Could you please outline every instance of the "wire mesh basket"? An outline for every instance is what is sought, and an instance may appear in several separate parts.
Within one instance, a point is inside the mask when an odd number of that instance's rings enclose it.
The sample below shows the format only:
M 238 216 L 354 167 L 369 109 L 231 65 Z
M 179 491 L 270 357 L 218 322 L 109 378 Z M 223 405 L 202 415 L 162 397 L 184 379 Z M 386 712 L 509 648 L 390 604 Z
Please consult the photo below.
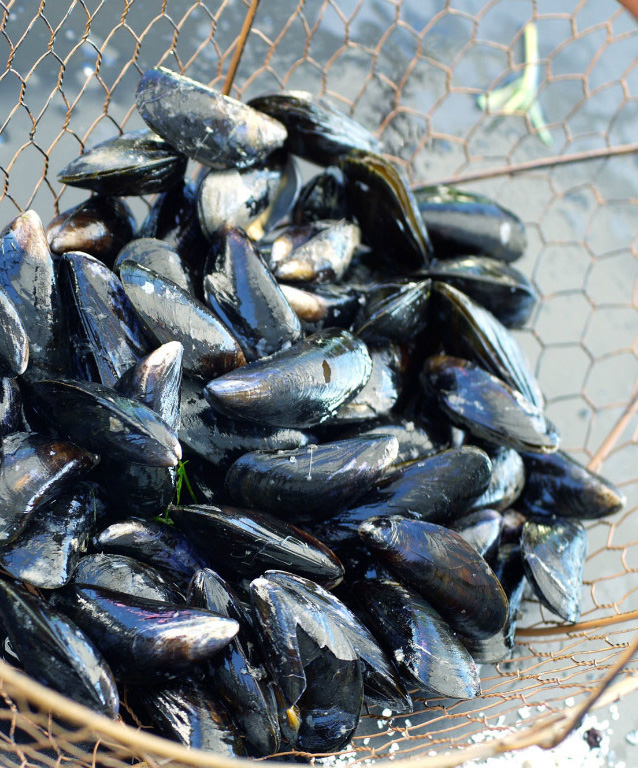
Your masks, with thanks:
M 585 573 L 582 617 L 577 625 L 560 624 L 531 598 L 525 602 L 513 659 L 482 670 L 483 697 L 453 704 L 418 698 L 414 714 L 393 717 L 371 710 L 343 757 L 351 762 L 385 758 L 417 758 L 420 767 L 446 766 L 532 744 L 551 746 L 577 724 L 588 709 L 638 689 L 638 665 L 631 659 L 638 644 L 634 622 L 638 618 L 636 528 L 638 429 L 636 162 L 635 124 L 638 117 L 637 29 L 635 21 L 612 0 L 445 0 L 300 0 L 296 4 L 262 2 L 253 21 L 233 84 L 233 95 L 243 99 L 281 88 L 302 88 L 324 96 L 378 134 L 388 154 L 405 166 L 413 182 L 450 182 L 490 196 L 517 212 L 526 222 L 529 246 L 518 267 L 532 278 L 542 299 L 528 327 L 517 333 L 546 395 L 548 416 L 559 426 L 566 451 L 616 483 L 628 497 L 627 510 L 613 518 L 588 524 L 589 552 Z M 225 82 L 249 7 L 240 1 L 44 0 L 37 3 L 0 2 L 0 60 L 7 62 L 0 76 L 0 153 L 2 222 L 8 222 L 20 210 L 35 208 L 43 220 L 83 199 L 83 192 L 59 187 L 55 174 L 85 146 L 144 125 L 131 105 L 141 71 L 161 63 L 219 88 Z M 122 723 L 112 722 L 40 686 L 3 663 L 0 762 L 22 766 L 237 765 L 242 762 L 184 748 Z M 481 94 L 491 93 L 524 73 L 523 31 L 531 20 L 538 31 L 537 94 L 533 102 L 511 114 L 482 108 Z

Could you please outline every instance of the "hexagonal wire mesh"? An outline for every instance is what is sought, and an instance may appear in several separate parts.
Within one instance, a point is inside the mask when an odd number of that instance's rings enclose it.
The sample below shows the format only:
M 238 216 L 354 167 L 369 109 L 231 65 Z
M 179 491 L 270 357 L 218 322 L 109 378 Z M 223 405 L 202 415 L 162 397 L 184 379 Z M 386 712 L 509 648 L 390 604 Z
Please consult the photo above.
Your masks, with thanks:
M 611 0 L 490 0 L 418 0 L 301 0 L 295 5 L 263 3 L 253 24 L 234 84 L 234 94 L 243 99 L 274 89 L 299 87 L 323 95 L 379 134 L 388 152 L 405 165 L 414 181 L 453 181 L 493 197 L 519 213 L 528 226 L 529 246 L 519 268 L 531 275 L 543 299 L 529 327 L 517 334 L 536 370 L 547 400 L 547 412 L 562 431 L 565 449 L 617 483 L 630 499 L 626 513 L 590 525 L 582 620 L 575 626 L 562 626 L 531 599 L 525 605 L 514 660 L 482 669 L 484 697 L 472 702 L 419 701 L 416 714 L 389 719 L 375 711 L 365 718 L 348 754 L 350 759 L 418 756 L 423 767 L 449 765 L 531 743 L 550 744 L 571 727 L 622 666 L 606 698 L 638 688 L 633 621 L 638 617 L 635 509 L 638 496 L 636 313 L 636 143 L 632 143 L 638 111 L 635 21 Z M 39 5 L 1 2 L 0 59 L 7 63 L 0 77 L 0 166 L 4 175 L 0 206 L 4 222 L 30 206 L 46 221 L 59 206 L 69 207 L 85 195 L 59 186 L 55 174 L 86 145 L 143 125 L 131 104 L 141 71 L 160 63 L 221 88 L 248 8 L 244 2 L 167 0 L 155 4 L 134 0 L 42 0 Z M 94 715 L 3 667 L 4 731 L 0 743 L 5 759 L 24 765 L 132 765 L 136 760 L 173 765 L 238 765 L 209 754 L 190 751 Z M 540 54 L 539 100 L 550 130 L 545 143 L 527 115 L 485 114 L 477 105 L 477 95 L 495 89 L 523 71 L 522 31 L 529 20 L 537 25 Z M 522 707 L 525 715 L 515 734 L 509 727 Z

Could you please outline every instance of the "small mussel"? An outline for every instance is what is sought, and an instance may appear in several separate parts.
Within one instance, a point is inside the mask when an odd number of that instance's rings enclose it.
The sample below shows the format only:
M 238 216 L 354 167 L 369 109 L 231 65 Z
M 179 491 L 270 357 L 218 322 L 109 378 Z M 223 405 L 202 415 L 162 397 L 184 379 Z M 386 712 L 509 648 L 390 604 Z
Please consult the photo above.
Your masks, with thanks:
M 366 501 L 370 504 L 379 504 L 384 506 L 390 514 L 403 514 L 409 512 L 432 522 L 443 522 L 468 510 L 474 501 L 484 493 L 490 481 L 492 465 L 486 453 L 475 446 L 464 446 L 443 451 L 420 460 L 408 463 L 387 474 L 379 481 L 375 490 Z
M 346 115 L 324 99 L 319 98 L 306 91 L 282 91 L 251 99 L 250 106 L 275 118 L 285 125 L 288 133 L 286 148 L 292 153 L 321 165 L 329 165 L 339 157 L 353 149 L 367 150 L 373 152 L 381 152 L 381 145 L 377 138 L 359 123 Z
M 531 282 L 520 272 L 509 264 L 485 256 L 465 256 L 452 259 L 432 261 L 427 271 L 428 276 L 434 280 L 446 283 L 461 291 L 489 311 L 507 328 L 521 328 L 529 319 L 539 299 Z
M 117 717 L 119 709 L 119 697 L 113 674 L 100 653 L 87 636 L 70 620 L 45 602 L 23 588 L 0 579 L 0 621 L 27 673 L 36 680 L 95 710 L 112 718 Z
M 513 505 L 519 499 L 526 482 L 526 475 L 523 460 L 518 452 L 513 449 L 502 446 L 495 446 L 485 445 L 485 449 L 490 459 L 492 466 L 492 473 L 489 485 L 481 496 L 473 502 L 472 508 L 477 510 L 488 508 L 500 511 L 504 511 Z
M 511 542 L 500 545 L 492 562 L 493 569 L 508 599 L 508 617 L 503 628 L 491 637 L 480 639 L 471 639 L 463 636 L 462 641 L 477 663 L 496 663 L 508 659 L 512 654 L 518 614 L 523 596 L 526 581 L 519 542 Z
M 622 492 L 611 482 L 589 470 L 562 451 L 550 455 L 526 454 L 524 458 L 527 476 L 523 492 L 517 503 L 517 509 L 527 515 L 544 518 L 556 517 L 586 519 L 595 519 L 616 513 L 622 509 L 625 504 L 625 498 Z
M 219 93 L 196 81 L 162 67 L 145 71 L 139 83 L 136 94 L 138 110 L 147 124 L 168 142 L 193 159 L 211 168 L 246 168 L 263 160 L 272 152 L 283 145 L 287 135 L 286 129 L 281 123 L 241 102 Z
M 128 298 L 120 281 L 115 274 L 97 258 L 81 252 L 71 252 L 64 255 L 60 267 L 61 281 L 66 301 L 71 342 L 75 353 L 74 361 L 77 372 L 84 378 L 113 387 L 122 375 L 152 349 L 153 341 Z
M 457 289 L 440 282 L 434 282 L 432 288 L 431 307 L 431 324 L 435 325 L 446 353 L 471 360 L 509 384 L 538 408 L 543 408 L 543 397 L 522 350 L 511 333 L 488 311 Z
M 84 481 L 71 491 L 60 493 L 51 501 L 38 507 L 19 536 L 11 543 L 0 548 L 0 566 L 15 578 L 40 588 L 49 589 L 60 588 L 69 582 L 80 558 L 87 548 L 92 529 L 104 506 L 94 485 Z
M 483 509 L 454 520 L 452 527 L 457 532 L 469 543 L 473 546 L 486 561 L 490 562 L 498 547 L 503 525 L 503 517 L 499 512 L 489 509 Z
M 423 370 L 422 379 L 427 388 L 434 393 L 439 406 L 452 422 L 487 442 L 505 445 L 519 451 L 550 453 L 558 449 L 560 438 L 554 425 L 544 416 L 543 412 L 500 379 L 488 373 L 469 361 L 441 355 L 427 360 Z
M 199 549 L 206 554 L 211 564 L 223 574 L 236 581 L 256 578 L 266 569 L 284 567 L 288 570 L 316 581 L 329 588 L 341 582 L 344 571 L 343 566 L 331 550 L 308 534 L 288 523 L 256 511 L 224 506 L 191 505 L 171 508 L 170 511 L 177 528 L 196 541 Z
M 207 566 L 207 561 L 187 538 L 172 527 L 163 522 L 133 518 L 128 518 L 111 524 L 95 537 L 93 545 L 96 550 L 129 556 L 151 565 L 165 574 L 185 592 L 195 572 Z
M 338 750 L 349 741 L 357 725 L 363 701 L 363 685 L 361 661 L 349 638 L 332 614 L 318 611 L 314 602 L 300 597 L 297 590 L 291 591 L 266 575 L 251 582 L 251 598 L 255 628 L 270 671 L 282 694 L 284 714 L 284 733 L 291 745 L 300 750 L 310 752 L 328 752 Z
M 212 406 L 229 416 L 281 427 L 304 427 L 319 424 L 333 414 L 339 407 L 361 390 L 370 377 L 372 362 L 366 345 L 344 330 L 327 329 L 310 336 L 287 349 L 248 364 L 242 368 L 213 380 L 205 387 L 205 396 Z
M 271 583 L 275 583 L 285 589 L 289 594 L 296 595 L 300 601 L 331 617 L 350 640 L 362 663 L 364 687 L 364 693 L 367 700 L 395 712 L 412 712 L 412 702 L 392 663 L 370 631 L 352 611 L 332 593 L 310 580 L 282 571 L 267 571 L 265 575 Z
M 236 620 L 240 623 L 240 632 L 233 641 L 210 661 L 210 670 L 214 689 L 223 701 L 235 723 L 244 734 L 252 750 L 258 756 L 267 756 L 278 751 L 280 744 L 280 730 L 273 696 L 267 682 L 265 671 L 254 655 L 255 639 L 246 614 L 229 585 L 216 573 L 210 569 L 203 569 L 196 573 L 189 587 L 188 601 L 190 605 L 204 608 Z
M 506 621 L 508 608 L 507 598 L 494 573 L 478 552 L 457 533 L 436 524 L 394 516 L 373 517 L 359 526 L 359 533 L 365 544 L 395 571 L 401 580 L 424 596 L 456 632 L 474 638 L 489 637 L 501 629 Z
M 123 196 L 148 194 L 165 191 L 180 182 L 186 170 L 187 158 L 178 152 L 162 138 L 148 129 L 123 134 L 91 147 L 82 155 L 68 164 L 58 175 L 58 180 L 63 183 L 92 190 L 101 194 Z
M 242 228 L 254 240 L 258 240 L 273 226 L 288 213 L 298 189 L 299 179 L 294 159 L 277 151 L 263 163 L 246 169 L 211 170 L 200 178 L 198 192 L 198 216 L 203 233 L 210 238 L 224 225 Z
M 343 278 L 360 243 L 360 231 L 358 226 L 345 220 L 335 221 L 316 222 L 300 229 L 310 230 L 311 235 L 298 244 L 285 233 L 273 242 L 270 257 L 270 266 L 277 279 L 285 281 L 311 283 L 335 282 Z
M 98 463 L 98 457 L 75 444 L 52 439 L 32 433 L 15 433 L 3 439 L 3 457 L 0 466 L 0 545 L 15 540 L 36 510 L 43 504 L 71 485 Z
M 161 344 L 171 341 L 180 341 L 184 348 L 183 366 L 186 372 L 209 379 L 245 364 L 245 357 L 236 339 L 215 313 L 173 282 L 144 266 L 126 260 L 120 267 L 120 276 L 127 296 L 151 332 Z
M 167 603 L 94 587 L 88 587 L 72 584 L 52 594 L 51 602 L 80 626 L 99 648 L 117 674 L 136 678 L 154 670 L 183 670 L 193 664 L 208 659 L 231 641 L 240 628 L 237 622 L 205 610 L 186 607 L 182 604 Z
M 43 380 L 31 383 L 30 394 L 31 402 L 38 416 L 49 424 L 51 428 L 89 449 L 100 453 L 109 452 L 112 458 L 127 460 L 150 466 L 167 467 L 176 466 L 181 456 L 181 448 L 176 435 L 160 417 L 147 406 L 118 394 L 115 390 L 94 382 L 66 380 Z
M 204 459 L 212 465 L 225 469 L 243 453 L 256 450 L 287 450 L 307 445 L 311 440 L 310 434 L 300 429 L 270 426 L 259 422 L 233 418 L 220 413 L 209 405 L 198 382 L 185 378 L 182 383 L 179 437 L 181 442 L 188 450 Z
M 27 368 L 29 356 L 29 344 L 26 330 L 15 306 L 5 291 L 0 288 L 0 376 L 14 377 L 23 374 Z
M 290 305 L 302 322 L 304 328 L 310 332 L 314 332 L 326 327 L 350 328 L 360 308 L 361 293 L 352 287 L 342 284 L 334 284 L 294 286 L 283 283 L 279 286 Z
M 469 654 L 450 627 L 432 607 L 419 594 L 395 581 L 379 579 L 370 579 L 357 582 L 352 590 L 357 602 L 361 606 L 372 631 L 382 645 L 389 651 L 408 686 L 416 686 L 430 695 L 464 699 L 474 698 L 480 694 L 480 681 L 476 665 Z
M 31 378 L 66 372 L 68 363 L 68 337 L 55 267 L 40 217 L 31 209 L 21 214 L 6 226 L 0 235 L 0 285 L 15 308 L 28 340 L 28 364 L 26 376 Z M 26 349 L 19 343 L 16 351 L 12 352 L 10 367 L 16 368 L 13 374 L 24 371 L 27 362 Z M 15 342 L 22 337 L 16 322 L 12 320 L 12 325 L 15 329 Z M 5 307 L 8 323 L 11 310 Z
M 424 329 L 431 287 L 431 280 L 423 280 L 384 284 L 372 288 L 367 294 L 365 304 L 355 326 L 356 334 L 369 343 L 383 343 L 389 341 L 400 343 L 407 343 L 418 333 Z
M 485 196 L 464 192 L 452 187 L 440 186 L 421 186 L 413 190 L 422 218 L 430 233 L 436 256 L 440 258 L 465 254 L 483 254 L 507 261 L 513 261 L 523 254 L 526 244 L 525 226 L 516 215 Z
M 553 612 L 569 622 L 576 622 L 580 616 L 582 583 L 587 543 L 586 531 L 582 524 L 576 521 L 562 518 L 555 518 L 547 522 L 527 520 L 523 526 L 521 537 L 521 549 L 526 576 L 540 601 Z
M 392 435 L 398 440 L 399 450 L 395 462 L 396 466 L 423 459 L 446 449 L 447 445 L 439 442 L 436 435 L 432 434 L 424 427 L 406 419 L 401 418 L 391 415 L 371 421 L 363 422 L 354 426 L 349 430 L 342 437 L 385 435 Z
M 194 294 L 189 274 L 185 268 L 179 255 L 169 244 L 156 238 L 146 237 L 141 237 L 136 239 L 130 239 L 125 246 L 121 249 L 113 266 L 114 272 L 119 272 L 120 266 L 127 260 L 149 268 L 162 277 L 176 284 L 182 289 L 190 294 Z
M 401 348 L 397 345 L 389 343 L 383 346 L 369 350 L 372 366 L 371 374 L 365 385 L 356 395 L 341 406 L 327 421 L 327 425 L 355 422 L 365 422 L 388 415 L 399 399 L 403 382 Z
M 184 600 L 175 587 L 168 582 L 157 570 L 130 557 L 119 555 L 98 553 L 84 556 L 79 561 L 73 576 L 73 582 L 82 586 L 99 587 L 130 595 L 168 603 L 179 603 Z
M 187 675 L 175 680 L 163 681 L 160 685 L 139 686 L 131 690 L 127 698 L 138 718 L 151 724 L 164 736 L 193 749 L 202 750 L 226 757 L 240 757 L 246 754 L 245 740 L 241 736 L 223 705 L 205 683 L 199 680 L 193 675 Z
M 215 236 L 206 266 L 204 280 L 204 292 L 207 303 L 211 308 L 233 332 L 249 362 L 271 354 L 302 339 L 302 331 L 299 319 L 289 304 L 272 274 L 252 242 L 242 230 L 234 227 L 224 226 Z
M 376 436 L 372 438 L 359 437 L 286 451 L 268 452 L 260 451 L 244 454 L 230 468 L 226 476 L 226 487 L 230 496 L 236 503 L 266 511 L 295 521 L 308 517 L 326 517 L 354 503 L 366 493 L 394 461 L 398 451 L 398 441 L 392 436 Z
M 318 220 L 349 218 L 350 208 L 346 191 L 346 180 L 342 171 L 337 166 L 330 166 L 322 173 L 314 177 L 303 186 L 294 207 L 293 220 L 296 226 Z
M 431 253 L 431 243 L 404 173 L 381 156 L 370 152 L 353 150 L 340 161 L 339 165 L 347 179 L 347 188 L 351 205 L 362 231 L 363 239 L 381 256 L 392 261 L 394 268 L 410 271 L 427 267 Z
M 72 251 L 80 251 L 97 257 L 108 266 L 112 266 L 118 253 L 134 236 L 136 225 L 135 219 L 131 210 L 124 200 L 111 196 L 96 195 L 55 217 L 47 226 L 46 233 L 52 253 L 60 254 Z

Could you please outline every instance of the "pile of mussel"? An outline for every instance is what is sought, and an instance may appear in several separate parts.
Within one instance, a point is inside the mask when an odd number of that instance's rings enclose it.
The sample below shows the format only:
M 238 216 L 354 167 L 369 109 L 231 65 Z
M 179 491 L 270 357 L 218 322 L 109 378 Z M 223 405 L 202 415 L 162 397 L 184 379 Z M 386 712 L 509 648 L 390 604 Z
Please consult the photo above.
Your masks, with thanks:
M 243 104 L 173 72 L 159 67 L 143 74 L 135 98 L 149 129 L 125 134 L 88 149 L 63 170 L 59 179 L 97 193 L 44 226 L 33 210 L 20 215 L 2 231 L 0 262 L 0 344 L 2 461 L 0 465 L 0 613 L 3 656 L 35 679 L 100 712 L 148 728 L 189 746 L 234 755 L 334 752 L 349 744 L 365 702 L 400 714 L 412 711 L 412 696 L 467 699 L 481 694 L 477 664 L 509 659 L 525 583 L 549 610 L 568 623 L 578 620 L 586 536 L 581 520 L 613 514 L 624 505 L 620 491 L 561 452 L 557 430 L 543 413 L 543 397 L 510 329 L 525 324 L 537 300 L 532 284 L 511 264 L 524 252 L 526 231 L 517 217 L 488 199 L 441 187 L 410 189 L 403 171 L 383 157 L 378 139 L 343 113 L 303 92 L 274 93 Z M 158 193 L 139 229 L 123 196 Z M 295 156 L 323 167 L 303 185 Z M 189 160 L 199 164 L 194 180 L 185 176 Z

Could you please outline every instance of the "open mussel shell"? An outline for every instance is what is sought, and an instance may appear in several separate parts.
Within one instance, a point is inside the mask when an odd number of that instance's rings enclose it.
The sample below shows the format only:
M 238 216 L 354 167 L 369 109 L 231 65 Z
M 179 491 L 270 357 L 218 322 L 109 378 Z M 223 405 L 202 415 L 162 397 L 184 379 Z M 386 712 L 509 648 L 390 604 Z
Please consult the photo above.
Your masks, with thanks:
M 524 459 L 527 476 L 524 488 L 516 507 L 524 514 L 537 517 L 557 517 L 586 519 L 595 519 L 620 512 L 626 501 L 624 495 L 615 485 L 601 476 L 591 471 L 562 451 L 550 455 L 526 454 Z
M 523 326 L 529 319 L 538 299 L 536 292 L 531 282 L 520 272 L 509 264 L 488 257 L 471 255 L 457 258 L 432 261 L 426 273 L 434 280 L 449 284 L 465 294 L 489 311 L 507 328 L 518 328 Z
M 432 250 L 429 238 L 404 172 L 379 155 L 358 150 L 353 150 L 339 161 L 339 166 L 347 178 L 347 189 L 352 210 L 361 228 L 363 239 L 380 255 L 387 258 L 392 253 L 393 266 L 404 271 L 412 271 L 427 267 Z
M 136 239 L 130 239 L 120 251 L 113 266 L 114 272 L 119 272 L 121 264 L 127 260 L 149 268 L 162 277 L 176 284 L 183 290 L 192 295 L 193 289 L 190 278 L 177 252 L 167 243 L 156 238 L 148 237 L 141 237 Z
M 201 229 L 209 239 L 225 225 L 243 229 L 252 240 L 259 240 L 277 221 L 285 216 L 291 206 L 299 185 L 295 161 L 278 152 L 268 158 L 265 163 L 245 169 L 211 170 L 200 176 L 197 207 Z
M 205 683 L 190 675 L 177 680 L 164 681 L 159 685 L 141 686 L 131 689 L 127 699 L 139 719 L 146 724 L 150 724 L 163 736 L 193 749 L 202 750 L 226 757 L 240 757 L 246 754 L 245 742 L 223 705 Z
M 204 290 L 206 301 L 211 308 L 233 332 L 249 362 L 271 354 L 302 339 L 302 331 L 299 319 L 289 304 L 272 274 L 252 242 L 242 230 L 224 225 L 214 238 L 204 277 Z
M 41 505 L 31 517 L 23 531 L 13 542 L 0 548 L 0 566 L 15 578 L 44 589 L 57 589 L 69 582 L 80 558 L 87 548 L 99 505 L 94 487 L 88 483 L 81 483 L 74 489 L 59 495 L 47 504 Z
M 438 405 L 454 424 L 469 431 L 477 437 L 490 443 L 501 444 L 519 451 L 550 453 L 558 449 L 560 438 L 554 425 L 544 416 L 543 412 L 502 380 L 488 373 L 470 361 L 440 355 L 426 360 L 421 379 L 428 390 L 434 393 Z
M 290 427 L 304 427 L 316 425 L 330 417 L 339 407 L 357 394 L 370 378 L 372 363 L 366 345 L 344 330 L 328 329 L 317 333 L 290 347 L 211 381 L 205 388 L 205 396 L 213 407 L 230 416 L 275 426 Z
M 112 271 L 96 258 L 85 253 L 73 252 L 65 254 L 61 262 L 61 280 L 66 296 L 66 304 L 70 317 L 72 343 L 75 349 L 76 364 L 84 378 L 100 382 L 112 388 L 122 375 L 152 349 L 153 341 L 128 298 L 120 281 Z
M 28 377 L 65 373 L 68 365 L 67 342 L 68 337 L 55 268 L 42 223 L 37 213 L 30 210 L 19 215 L 0 234 L 0 285 L 16 309 L 28 339 Z M 16 358 L 16 365 L 22 368 L 26 361 L 24 349 Z
M 316 222 L 313 228 L 322 223 L 326 225 L 303 242 L 290 249 L 279 247 L 282 241 L 274 240 L 270 256 L 270 266 L 277 279 L 286 281 L 310 283 L 329 283 L 341 280 L 349 267 L 353 256 L 360 243 L 360 230 L 356 224 L 344 219 L 337 221 Z
M 208 568 L 196 572 L 189 588 L 188 601 L 190 605 L 205 608 L 221 615 L 236 619 L 240 625 L 240 633 L 231 643 L 211 660 L 210 669 L 216 693 L 220 696 L 236 724 L 246 736 L 249 744 L 258 756 L 266 756 L 278 751 L 280 744 L 280 730 L 273 698 L 267 685 L 265 671 L 262 666 L 254 666 L 254 652 L 250 654 L 250 644 L 254 645 L 254 637 L 246 615 L 229 585 L 216 573 Z
M 482 639 L 471 639 L 463 636 L 462 641 L 477 663 L 497 663 L 509 658 L 512 654 L 518 616 L 526 582 L 519 542 L 500 544 L 492 564 L 495 574 L 502 586 L 508 599 L 508 617 L 503 629 L 491 637 Z
M 148 129 L 123 134 L 107 140 L 86 150 L 84 154 L 67 164 L 57 177 L 61 183 L 93 190 L 101 194 L 122 196 L 151 194 L 169 189 L 181 181 L 186 170 L 187 158 L 162 138 Z
M 31 515 L 43 504 L 74 483 L 97 463 L 98 457 L 77 445 L 30 433 L 15 433 L 3 439 L 3 457 L 0 466 L 0 544 L 5 544 L 14 540 L 26 525 Z
M 250 106 L 275 118 L 285 125 L 288 132 L 286 147 L 290 152 L 320 165 L 329 165 L 337 158 L 353 149 L 368 150 L 374 152 L 381 152 L 381 144 L 377 138 L 358 122 L 349 117 L 324 99 L 319 98 L 306 91 L 283 91 L 254 98 L 249 102 Z
M 353 504 L 367 492 L 395 460 L 398 450 L 396 438 L 388 436 L 376 436 L 372 438 L 358 437 L 285 451 L 270 452 L 258 451 L 244 454 L 230 468 L 226 476 L 226 488 L 230 497 L 238 504 L 259 509 L 295 521 L 306 517 L 321 518 Z
M 287 727 L 284 732 L 292 746 L 302 751 L 315 752 L 328 752 L 338 750 L 349 741 L 357 725 L 363 701 L 363 685 L 361 664 L 357 653 L 345 632 L 331 614 L 318 612 L 311 602 L 305 600 L 266 576 L 253 580 L 250 587 L 255 626 L 269 669 L 283 696 Z
M 27 367 L 29 358 L 29 348 L 27 332 L 15 306 L 5 291 L 0 288 L 0 377 L 15 377 L 24 373 Z
M 511 448 L 501 446 L 485 445 L 485 449 L 492 464 L 492 473 L 489 485 L 482 495 L 473 502 L 472 509 L 478 510 L 488 508 L 500 511 L 504 511 L 513 505 L 519 498 L 526 482 L 526 475 L 523 460 L 518 452 Z
M 417 593 L 398 582 L 386 579 L 370 579 L 357 582 L 353 587 L 353 593 L 364 614 L 375 637 L 390 653 L 408 686 L 416 686 L 430 695 L 462 699 L 472 699 L 481 693 L 479 674 L 474 661 L 445 620 Z
M 125 555 L 149 564 L 163 573 L 185 591 L 195 572 L 208 565 L 207 561 L 187 538 L 173 527 L 159 521 L 130 518 L 113 523 L 104 529 L 94 538 L 93 547 L 99 551 Z
M 437 329 L 446 353 L 471 360 L 510 385 L 538 408 L 543 408 L 543 398 L 538 384 L 530 369 L 524 354 L 512 334 L 488 311 L 457 289 L 444 283 L 434 282 L 432 287 L 431 308 L 431 321 Z
M 367 700 L 396 712 L 412 712 L 412 702 L 392 663 L 371 632 L 351 610 L 333 594 L 307 579 L 282 571 L 273 571 L 265 572 L 265 577 L 272 583 L 279 585 L 289 593 L 298 597 L 301 604 L 314 605 L 317 611 L 327 614 L 336 622 L 352 644 L 362 663 L 364 687 L 364 694 Z
M 114 390 L 97 383 L 67 380 L 44 380 L 31 383 L 29 390 L 30 402 L 37 415 L 56 431 L 83 446 L 100 454 L 105 453 L 114 459 L 127 460 L 150 466 L 167 467 L 176 466 L 181 456 L 181 447 L 175 434 L 161 418 L 147 406 L 120 395 Z
M 269 568 L 283 568 L 317 582 L 329 588 L 339 583 L 343 576 L 343 566 L 331 550 L 308 534 L 288 523 L 257 511 L 224 506 L 191 505 L 171 508 L 170 513 L 178 530 L 186 532 L 189 537 L 194 540 L 216 570 L 236 581 L 253 579 Z
M 152 567 L 128 556 L 112 554 L 97 553 L 86 555 L 80 559 L 73 574 L 73 582 L 78 585 L 102 588 L 136 597 L 176 604 L 183 602 L 183 597 L 173 585 L 158 571 Z
M 182 383 L 179 438 L 186 448 L 212 464 L 225 469 L 235 460 L 244 453 L 256 450 L 287 450 L 307 445 L 311 440 L 309 433 L 293 428 L 277 427 L 230 417 L 218 412 L 209 405 L 198 382 L 185 378 Z
M 475 446 L 464 446 L 443 451 L 397 468 L 382 478 L 368 501 L 370 505 L 383 505 L 389 514 L 399 514 L 412 513 L 432 522 L 442 522 L 469 509 L 476 498 L 480 497 L 490 482 L 492 465 L 486 453 Z
M 248 167 L 262 161 L 272 152 L 283 145 L 287 135 L 285 127 L 279 122 L 230 97 L 220 94 L 200 83 L 163 67 L 146 70 L 140 80 L 136 94 L 136 103 L 141 116 L 150 127 L 184 154 L 208 167 L 219 169 Z
M 184 669 L 195 663 L 208 659 L 231 641 L 240 628 L 237 622 L 208 611 L 136 597 L 104 589 L 72 584 L 52 593 L 52 603 L 73 620 L 92 639 L 116 672 L 128 677 L 138 677 L 148 671 L 160 669 Z
M 22 587 L 0 580 L 0 621 L 27 674 L 39 682 L 60 692 L 78 702 L 112 718 L 117 717 L 119 709 L 119 697 L 113 674 L 97 649 L 85 634 L 68 618 Z
M 378 285 L 367 292 L 365 304 L 358 318 L 354 329 L 356 334 L 368 343 L 384 343 L 388 341 L 405 344 L 425 327 L 431 284 L 430 280 L 403 282 Z
M 482 509 L 459 518 L 454 521 L 451 527 L 473 546 L 486 561 L 490 562 L 499 545 L 503 523 L 503 517 L 499 512 L 489 509 Z
M 177 285 L 148 268 L 126 260 L 120 267 L 120 276 L 126 292 L 133 305 L 152 333 L 162 345 L 170 341 L 180 341 L 184 347 L 183 364 L 184 370 L 194 375 L 210 379 L 244 364 L 245 358 L 236 339 L 216 315 L 207 307 L 192 297 Z
M 555 518 L 547 522 L 527 520 L 523 526 L 521 537 L 521 549 L 526 576 L 540 601 L 554 613 L 569 622 L 576 622 L 580 616 L 582 583 L 587 543 L 586 529 L 579 522 L 563 518 Z
M 111 268 L 120 249 L 135 236 L 136 222 L 131 210 L 124 200 L 110 196 L 96 195 L 65 211 L 54 218 L 47 226 L 46 233 L 49 244 L 53 253 L 61 254 L 66 252 L 79 251 L 95 256 Z
M 367 546 L 396 572 L 400 579 L 423 595 L 450 625 L 452 629 L 464 635 L 477 638 L 489 637 L 501 629 L 507 617 L 508 605 L 506 596 L 496 577 L 484 559 L 458 533 L 433 523 L 394 516 L 373 517 L 359 526 L 359 534 Z
M 452 187 L 442 186 L 423 186 L 412 189 L 422 218 L 429 231 L 437 258 L 443 258 L 447 255 L 483 254 L 507 261 L 513 261 L 522 255 L 526 246 L 526 235 L 524 225 L 516 215 L 485 196 L 465 192 Z

